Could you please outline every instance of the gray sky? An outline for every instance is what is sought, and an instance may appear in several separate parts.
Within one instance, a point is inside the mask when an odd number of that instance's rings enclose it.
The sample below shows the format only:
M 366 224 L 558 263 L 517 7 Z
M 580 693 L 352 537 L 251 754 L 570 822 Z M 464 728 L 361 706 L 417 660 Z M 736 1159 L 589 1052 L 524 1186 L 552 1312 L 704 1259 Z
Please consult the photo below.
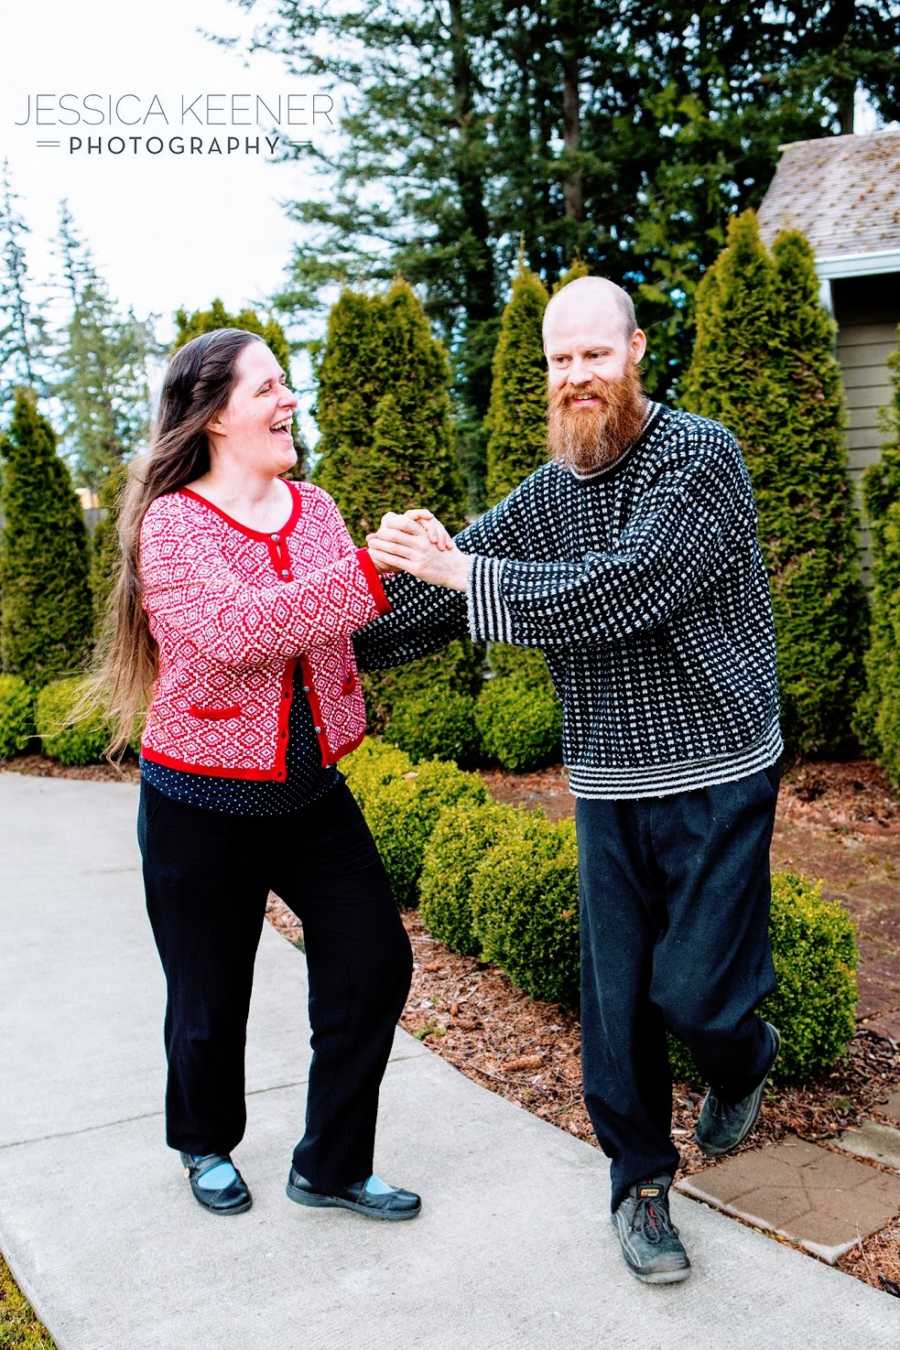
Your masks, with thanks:
M 224 0 L 43 0 L 4 6 L 0 39 L 0 158 L 8 158 L 20 209 L 32 230 L 28 264 L 37 278 L 48 279 L 54 268 L 48 242 L 56 234 L 60 199 L 65 198 L 117 301 L 141 314 L 161 313 L 160 336 L 169 336 L 173 309 L 205 307 L 216 294 L 232 309 L 259 299 L 281 283 L 293 231 L 276 200 L 307 194 L 312 178 L 299 163 L 281 166 L 246 152 L 220 156 L 134 153 L 68 154 L 69 135 L 86 137 L 200 135 L 206 144 L 214 137 L 262 137 L 271 125 L 214 126 L 180 123 L 182 96 L 189 103 L 198 95 L 226 95 L 212 106 L 213 118 L 229 114 L 232 95 L 282 96 L 284 116 L 289 93 L 295 118 L 310 113 L 314 85 L 288 76 L 279 58 L 262 53 L 245 69 L 240 55 L 220 49 L 199 35 L 198 28 L 230 36 L 249 32 L 248 17 Z M 34 114 L 36 94 L 52 96 L 42 104 L 47 119 L 74 115 L 56 100 L 69 93 L 82 113 L 84 95 L 139 95 L 119 106 L 124 117 L 143 115 L 156 94 L 171 123 L 154 116 L 142 125 L 13 125 Z M 334 135 L 321 115 L 317 127 L 285 126 L 282 132 L 293 141 Z M 61 139 L 62 148 L 38 148 L 38 139 Z M 241 103 L 237 114 L 252 120 L 252 102 Z

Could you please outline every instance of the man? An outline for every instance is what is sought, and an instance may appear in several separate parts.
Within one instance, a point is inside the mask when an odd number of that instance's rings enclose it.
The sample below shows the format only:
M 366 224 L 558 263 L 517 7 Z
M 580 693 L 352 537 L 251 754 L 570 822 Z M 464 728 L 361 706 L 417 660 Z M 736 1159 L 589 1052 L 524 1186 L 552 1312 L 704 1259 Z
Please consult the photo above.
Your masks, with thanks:
M 682 1037 L 711 1085 L 697 1123 L 697 1142 L 711 1156 L 733 1150 L 752 1129 L 779 1045 L 778 1031 L 753 1013 L 775 984 L 768 937 L 769 859 L 781 750 L 773 623 L 750 480 L 735 438 L 720 424 L 653 403 L 643 395 L 636 367 L 647 346 L 626 293 L 606 280 L 582 277 L 551 299 L 544 320 L 551 460 L 445 548 L 432 545 L 414 516 L 387 515 L 368 542 L 377 566 L 407 573 L 387 578 L 393 612 L 355 635 L 362 666 L 390 665 L 426 653 L 456 635 L 542 648 L 564 710 L 563 753 L 576 803 L 581 895 L 583 1078 L 586 1104 L 598 1139 L 611 1160 L 612 1212 L 626 1265 L 639 1279 L 655 1284 L 687 1278 L 691 1264 L 669 1215 L 668 1192 L 680 1158 L 671 1138 L 671 1083 L 665 1037 L 667 1027 Z

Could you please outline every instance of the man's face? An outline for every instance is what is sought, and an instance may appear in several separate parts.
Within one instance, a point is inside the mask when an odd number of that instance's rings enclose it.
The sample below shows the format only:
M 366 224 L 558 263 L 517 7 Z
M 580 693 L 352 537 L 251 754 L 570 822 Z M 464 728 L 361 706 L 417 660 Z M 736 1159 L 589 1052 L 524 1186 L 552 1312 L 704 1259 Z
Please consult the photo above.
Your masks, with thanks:
M 585 473 L 611 463 L 639 435 L 646 407 L 636 366 L 646 347 L 645 335 L 639 330 L 627 336 L 621 313 L 614 305 L 594 305 L 590 309 L 561 308 L 552 318 L 545 335 L 545 351 L 548 363 L 549 447 L 555 458 Z

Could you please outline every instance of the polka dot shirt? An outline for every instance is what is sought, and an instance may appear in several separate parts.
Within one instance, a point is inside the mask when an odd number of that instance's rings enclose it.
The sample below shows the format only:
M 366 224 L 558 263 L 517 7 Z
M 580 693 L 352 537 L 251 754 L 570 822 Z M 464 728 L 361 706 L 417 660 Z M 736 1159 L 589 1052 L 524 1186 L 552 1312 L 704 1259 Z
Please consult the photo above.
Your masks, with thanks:
M 294 678 L 294 692 L 289 719 L 289 736 L 286 754 L 287 778 L 283 781 L 262 781 L 234 779 L 170 768 L 140 757 L 141 775 L 151 786 L 172 799 L 225 814 L 247 816 L 267 816 L 292 814 L 322 797 L 340 781 L 339 770 L 333 765 L 324 768 L 308 700 L 302 689 L 302 672 L 298 663 Z

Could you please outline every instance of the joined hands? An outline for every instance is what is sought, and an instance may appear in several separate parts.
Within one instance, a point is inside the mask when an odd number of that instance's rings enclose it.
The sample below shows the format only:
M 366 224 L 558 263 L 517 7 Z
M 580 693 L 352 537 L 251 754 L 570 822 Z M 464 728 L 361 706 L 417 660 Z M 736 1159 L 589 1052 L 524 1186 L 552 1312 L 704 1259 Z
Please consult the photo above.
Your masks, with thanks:
M 405 571 L 427 582 L 462 591 L 466 589 L 472 559 L 458 549 L 441 523 L 428 510 L 416 509 L 402 514 L 389 512 L 383 516 L 378 531 L 366 535 L 369 553 L 379 572 Z

